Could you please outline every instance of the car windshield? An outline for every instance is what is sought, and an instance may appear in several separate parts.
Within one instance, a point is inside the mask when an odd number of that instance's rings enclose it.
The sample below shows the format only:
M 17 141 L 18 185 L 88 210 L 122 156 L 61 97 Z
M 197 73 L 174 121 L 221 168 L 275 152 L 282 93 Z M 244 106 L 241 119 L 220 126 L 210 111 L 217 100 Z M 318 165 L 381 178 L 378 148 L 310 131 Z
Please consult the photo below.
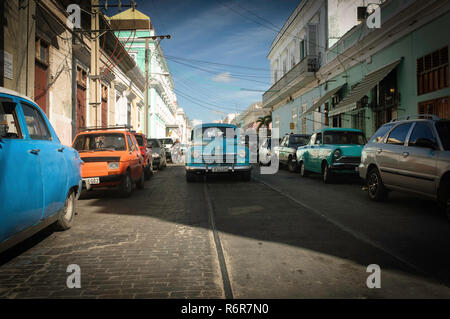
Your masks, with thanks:
M 323 143 L 325 144 L 358 145 L 362 145 L 366 144 L 366 139 L 364 135 L 360 132 L 354 131 L 326 131 L 324 134 L 324 138 Z
M 103 133 L 99 134 L 83 134 L 78 136 L 75 141 L 73 146 L 76 150 L 80 152 L 97 151 L 122 151 L 126 150 L 126 145 L 125 138 L 124 134 L 116 133 Z
M 140 135 L 135 135 L 136 140 L 139 146 L 139 147 L 143 147 L 144 145 L 144 140 L 142 136 Z
M 303 136 L 295 136 L 295 135 L 290 137 L 291 144 L 302 146 L 307 144 L 309 141 L 309 137 Z
M 148 141 L 152 148 L 159 148 L 160 146 L 159 141 L 154 139 L 149 139 Z
M 440 121 L 436 122 L 436 128 L 438 132 L 442 143 L 444 148 L 444 150 L 449 151 L 450 149 L 450 121 Z
M 161 142 L 165 145 L 171 145 L 173 144 L 173 140 L 169 138 L 165 138 L 167 139 L 161 139 Z
M 228 129 L 232 129 L 234 128 L 222 127 L 203 127 L 195 130 L 195 135 L 194 135 L 196 139 L 203 139 L 201 138 L 209 139 L 215 137 L 225 137 L 226 135 L 226 130 Z

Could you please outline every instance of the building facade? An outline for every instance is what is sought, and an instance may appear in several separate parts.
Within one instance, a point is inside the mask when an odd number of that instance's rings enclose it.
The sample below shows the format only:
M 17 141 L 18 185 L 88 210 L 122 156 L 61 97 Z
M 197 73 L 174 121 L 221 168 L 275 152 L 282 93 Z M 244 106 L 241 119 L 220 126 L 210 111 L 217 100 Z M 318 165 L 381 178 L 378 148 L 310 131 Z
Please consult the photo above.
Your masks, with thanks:
M 166 137 L 169 129 L 176 127 L 177 100 L 174 91 L 173 81 L 166 61 L 159 43 L 160 39 L 152 39 L 148 39 L 149 47 L 147 54 L 149 75 L 148 79 L 149 85 L 149 93 L 148 136 L 158 138 Z M 146 54 L 146 39 L 141 37 L 148 37 L 155 36 L 156 33 L 149 17 L 135 9 L 129 9 L 109 18 L 112 27 L 116 30 L 124 29 L 124 31 L 116 32 L 116 35 L 128 50 L 130 55 L 134 58 L 141 71 L 145 74 Z M 137 28 L 136 33 L 125 30 L 131 26 Z M 141 131 L 145 132 L 145 128 Z
M 17 1 L 1 1 L 0 54 L 0 66 L 1 72 L 0 85 L 17 91 L 35 100 L 46 114 L 63 144 L 70 145 L 76 133 L 87 126 L 105 127 L 110 125 L 125 124 L 137 129 L 143 125 L 142 116 L 144 77 L 135 62 L 122 45 L 114 46 L 118 41 L 113 32 L 106 32 L 98 37 L 101 48 L 98 52 L 99 74 L 94 74 L 91 67 L 93 53 L 91 40 L 84 31 L 91 29 L 91 21 L 88 13 L 91 9 L 91 1 L 54 1 L 48 0 L 38 1 Z M 66 9 L 69 4 L 77 4 L 83 9 L 81 19 L 81 29 L 73 31 L 67 24 L 68 13 Z M 99 14 L 99 25 L 103 29 L 110 29 L 109 23 L 102 14 Z M 114 60 L 114 55 L 121 51 L 121 58 Z M 92 75 L 97 75 L 98 80 L 94 81 Z M 99 98 L 95 99 L 95 90 Z
M 329 1 L 315 2 L 309 6 L 307 1 L 302 1 L 286 23 L 282 31 L 275 40 L 269 55 L 271 62 L 283 49 L 280 45 L 282 37 L 294 42 L 299 39 L 287 36 L 293 32 L 296 20 L 326 12 L 325 18 L 320 15 L 318 30 L 324 30 L 326 35 L 322 42 L 319 34 L 316 51 L 320 52 L 315 69 L 298 71 L 301 61 L 279 78 L 263 96 L 263 106 L 273 110 L 273 126 L 279 127 L 281 135 L 288 133 L 310 133 L 322 127 L 349 127 L 362 129 L 369 137 L 378 127 L 394 118 L 428 112 L 448 119 L 448 98 L 449 94 L 448 81 L 448 38 L 432 36 L 448 28 L 449 1 L 424 1 L 404 0 L 379 2 L 381 22 L 381 28 L 370 28 L 366 22 L 368 14 L 360 16 L 369 8 L 360 7 L 365 3 L 350 0 L 341 2 Z M 297 21 L 297 25 L 309 25 L 310 20 Z M 302 45 L 297 50 L 302 53 Z M 273 67 L 272 73 L 279 70 Z M 307 49 L 306 56 L 310 55 Z

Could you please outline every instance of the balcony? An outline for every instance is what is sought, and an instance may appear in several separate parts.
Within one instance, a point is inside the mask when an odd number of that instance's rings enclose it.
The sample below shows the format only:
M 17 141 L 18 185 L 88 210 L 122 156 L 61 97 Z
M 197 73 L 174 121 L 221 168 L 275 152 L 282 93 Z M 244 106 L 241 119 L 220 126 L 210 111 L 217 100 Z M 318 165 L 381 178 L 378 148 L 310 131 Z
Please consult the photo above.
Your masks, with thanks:
M 282 77 L 268 90 L 263 95 L 263 107 L 266 108 L 272 107 L 276 104 L 289 96 L 310 82 L 314 80 L 314 74 L 319 68 L 317 56 L 308 56 L 298 63 Z

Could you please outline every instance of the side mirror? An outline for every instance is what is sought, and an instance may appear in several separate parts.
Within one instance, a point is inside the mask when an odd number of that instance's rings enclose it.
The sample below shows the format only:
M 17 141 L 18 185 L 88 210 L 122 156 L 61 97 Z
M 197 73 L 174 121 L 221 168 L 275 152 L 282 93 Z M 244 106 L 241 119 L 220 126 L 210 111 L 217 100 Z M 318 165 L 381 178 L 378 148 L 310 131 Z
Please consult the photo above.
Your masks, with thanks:
M 418 147 L 429 148 L 435 150 L 437 149 L 437 145 L 432 141 L 426 138 L 418 138 L 414 144 L 412 145 Z

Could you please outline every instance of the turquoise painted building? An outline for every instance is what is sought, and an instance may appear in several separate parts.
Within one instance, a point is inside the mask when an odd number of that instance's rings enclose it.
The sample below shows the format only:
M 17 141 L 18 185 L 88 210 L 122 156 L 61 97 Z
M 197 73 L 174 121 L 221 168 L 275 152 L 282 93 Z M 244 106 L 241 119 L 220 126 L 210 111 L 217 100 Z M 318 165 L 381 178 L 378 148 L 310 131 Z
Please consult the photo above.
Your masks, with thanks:
M 159 40 L 148 39 L 149 47 L 148 53 L 149 65 L 149 114 L 143 116 L 148 116 L 148 132 L 149 137 L 161 138 L 166 137 L 169 129 L 176 126 L 175 115 L 176 117 L 177 103 L 173 83 L 167 63 L 165 59 L 160 45 L 158 45 Z M 155 30 L 149 17 L 135 9 L 129 9 L 108 19 L 114 29 L 123 29 L 125 31 L 116 32 L 116 35 L 128 51 L 129 55 L 135 59 L 137 65 L 145 76 L 145 67 L 146 41 L 143 37 L 155 36 Z M 131 32 L 124 29 L 136 28 L 136 32 Z
M 379 126 L 393 119 L 424 113 L 437 115 L 442 118 L 450 118 L 449 55 L 448 50 L 450 38 L 446 33 L 450 28 L 450 1 L 390 0 L 381 5 L 381 29 L 370 29 L 364 21 L 349 31 L 336 43 L 326 50 L 323 64 L 314 74 L 314 78 L 296 91 L 290 94 L 290 98 L 273 107 L 274 126 L 278 123 L 281 135 L 292 132 L 301 133 L 310 133 L 322 127 L 345 127 L 362 129 L 369 138 Z

